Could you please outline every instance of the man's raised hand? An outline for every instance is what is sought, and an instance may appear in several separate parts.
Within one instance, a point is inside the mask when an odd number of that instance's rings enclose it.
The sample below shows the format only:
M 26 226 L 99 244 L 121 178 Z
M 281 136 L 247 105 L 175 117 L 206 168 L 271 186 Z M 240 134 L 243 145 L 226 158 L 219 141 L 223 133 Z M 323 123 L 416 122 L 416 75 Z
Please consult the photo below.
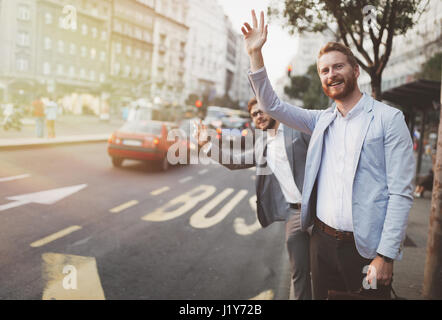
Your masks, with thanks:
M 260 16 L 260 21 L 258 26 L 257 18 L 254 10 L 252 10 L 252 20 L 253 28 L 246 21 L 241 29 L 244 36 L 245 41 L 246 49 L 249 55 L 252 55 L 253 53 L 260 52 L 262 47 L 266 41 L 267 38 L 268 26 L 264 24 L 264 13 L 265 12 L 261 11 Z

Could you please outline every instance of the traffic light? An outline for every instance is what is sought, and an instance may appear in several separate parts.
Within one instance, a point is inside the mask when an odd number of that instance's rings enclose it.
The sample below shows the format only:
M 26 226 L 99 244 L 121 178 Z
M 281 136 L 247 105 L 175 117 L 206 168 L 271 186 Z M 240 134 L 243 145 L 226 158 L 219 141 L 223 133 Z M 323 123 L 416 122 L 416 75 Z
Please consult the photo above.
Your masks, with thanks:
M 291 76 L 292 69 L 292 65 L 289 65 L 287 69 L 288 78 L 289 77 Z
M 202 101 L 200 100 L 196 100 L 195 105 L 198 109 L 199 108 L 202 106 Z

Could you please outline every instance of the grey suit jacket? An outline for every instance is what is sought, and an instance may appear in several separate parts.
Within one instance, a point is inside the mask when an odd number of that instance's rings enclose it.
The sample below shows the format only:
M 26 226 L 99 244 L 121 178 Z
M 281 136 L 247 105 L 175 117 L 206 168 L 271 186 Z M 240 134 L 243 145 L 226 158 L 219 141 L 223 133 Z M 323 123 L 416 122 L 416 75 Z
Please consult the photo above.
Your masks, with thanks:
M 270 174 L 258 174 L 264 165 L 266 167 L 265 155 L 266 144 L 265 139 L 257 138 L 255 141 L 255 151 L 253 155 L 253 163 L 245 164 L 245 153 L 243 152 L 239 155 L 240 159 L 233 160 L 239 156 L 230 152 L 230 163 L 226 164 L 220 163 L 225 167 L 231 170 L 245 169 L 256 166 L 257 170 L 256 185 L 257 207 L 257 217 L 262 227 L 266 227 L 275 221 L 285 221 L 290 213 L 289 206 L 283 194 L 279 183 L 276 177 L 270 170 L 270 168 L 266 168 Z M 304 180 L 305 163 L 310 137 L 311 136 L 286 126 L 283 128 L 285 143 L 285 150 L 296 185 L 301 193 Z M 219 158 L 222 159 L 222 149 L 218 147 L 219 154 Z M 216 157 L 214 160 L 219 161 Z

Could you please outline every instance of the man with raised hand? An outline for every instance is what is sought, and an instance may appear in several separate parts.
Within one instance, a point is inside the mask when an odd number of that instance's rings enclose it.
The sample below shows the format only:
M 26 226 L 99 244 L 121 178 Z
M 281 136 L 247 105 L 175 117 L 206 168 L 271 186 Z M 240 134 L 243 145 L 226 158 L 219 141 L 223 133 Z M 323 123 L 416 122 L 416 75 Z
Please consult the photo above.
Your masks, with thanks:
M 267 38 L 268 26 L 264 24 L 264 15 L 261 11 L 259 26 L 254 10 L 252 12 L 252 27 L 247 23 L 241 28 L 251 65 L 249 78 L 260 105 L 271 117 L 291 127 L 311 135 L 306 162 L 306 169 L 302 195 L 301 228 L 304 230 L 313 225 L 310 251 L 314 299 L 326 299 L 331 291 L 355 292 L 375 298 L 388 299 L 390 295 L 394 260 L 402 259 L 401 251 L 412 201 L 412 183 L 415 165 L 412 150 L 412 141 L 401 111 L 379 102 L 359 90 L 357 79 L 360 73 L 355 57 L 349 48 L 340 43 L 329 42 L 320 50 L 317 61 L 317 68 L 325 94 L 335 101 L 327 110 L 306 110 L 281 101 L 276 95 L 267 76 L 261 50 Z
M 308 232 L 300 230 L 300 219 L 301 195 L 305 169 L 305 160 L 310 136 L 283 125 L 262 111 L 256 99 L 252 98 L 248 103 L 248 111 L 255 125 L 254 146 L 248 150 L 233 150 L 228 157 L 224 157 L 223 149 L 219 147 L 219 143 L 212 144 L 207 142 L 207 134 L 203 133 L 204 128 L 199 123 L 196 137 L 200 146 L 204 148 L 211 148 L 207 152 L 214 151 L 218 156 L 211 157 L 218 161 L 221 159 L 220 164 L 231 170 L 246 169 L 256 166 L 256 175 L 257 217 L 262 227 L 266 227 L 276 221 L 285 221 L 285 239 L 288 253 L 293 284 L 294 300 L 312 300 L 309 252 L 310 237 Z M 247 161 L 247 151 L 252 152 L 251 161 Z

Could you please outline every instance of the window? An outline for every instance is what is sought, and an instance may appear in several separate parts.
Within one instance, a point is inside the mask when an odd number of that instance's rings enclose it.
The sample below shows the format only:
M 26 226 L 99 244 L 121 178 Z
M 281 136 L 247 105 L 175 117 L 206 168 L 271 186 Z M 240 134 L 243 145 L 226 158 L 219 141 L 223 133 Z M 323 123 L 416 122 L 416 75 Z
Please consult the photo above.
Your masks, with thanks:
M 140 49 L 136 49 L 135 52 L 135 57 L 138 59 L 142 58 L 141 57 L 141 50 Z
M 49 24 L 48 25 L 53 23 L 53 18 L 51 13 L 47 12 L 44 16 L 45 24 Z
M 106 31 L 102 31 L 101 34 L 101 39 L 102 41 L 106 41 L 107 37 L 107 35 Z
M 105 82 L 105 74 L 103 73 L 101 73 L 99 77 L 99 81 L 101 82 Z
M 28 59 L 24 58 L 18 58 L 16 61 L 16 67 L 18 71 L 27 71 L 29 67 L 29 63 Z
M 129 75 L 131 71 L 131 67 L 128 65 L 126 65 L 124 69 L 124 74 L 125 76 L 129 76 Z
M 90 73 L 90 79 L 91 81 L 95 81 L 96 77 L 96 74 L 94 70 L 91 70 Z
M 115 63 L 114 66 L 114 74 L 117 75 L 120 73 L 120 67 L 121 69 L 120 64 L 121 63 Z
M 83 35 L 87 35 L 88 33 L 88 28 L 86 24 L 83 24 L 82 27 L 82 33 Z
M 52 47 L 52 42 L 51 38 L 47 37 L 45 37 L 44 40 L 44 49 L 46 50 L 50 50 Z
M 119 43 L 115 43 L 115 50 L 117 54 L 120 54 L 122 50 L 122 46 L 121 43 L 117 42 Z
M 129 55 L 129 58 L 132 54 L 132 47 L 131 46 L 127 46 L 126 49 L 126 53 L 128 57 Z
M 71 55 L 75 55 L 76 53 L 76 44 L 72 43 L 71 42 L 69 50 Z
M 87 53 L 87 48 L 84 46 L 82 46 L 81 49 L 81 55 L 82 57 L 86 57 Z
M 85 78 L 86 76 L 86 72 L 84 68 L 81 68 L 80 71 L 80 75 L 79 73 L 80 77 L 81 78 Z
M 147 51 L 145 53 L 145 60 L 148 61 L 150 60 L 150 53 L 151 52 Z
M 75 77 L 75 68 L 74 66 L 70 66 L 69 69 L 69 76 L 71 77 Z
M 30 44 L 30 38 L 28 33 L 26 32 L 19 32 L 17 35 L 17 44 L 21 46 L 29 46 Z
M 97 38 L 98 33 L 97 28 L 93 27 L 91 30 L 92 36 L 93 38 Z
M 60 53 L 64 53 L 64 42 L 62 40 L 58 40 L 57 47 L 58 45 L 58 50 Z
M 92 48 L 90 52 L 91 56 L 91 59 L 95 59 L 96 57 L 96 49 L 94 48 Z
M 57 74 L 59 75 L 63 75 L 63 71 L 64 71 L 63 65 L 59 64 L 57 66 Z
M 28 21 L 30 20 L 30 12 L 29 7 L 24 5 L 20 5 L 18 8 L 18 19 Z
M 50 63 L 46 62 L 43 65 L 43 74 L 45 75 L 49 75 L 51 72 L 51 67 Z
M 102 51 L 100 53 L 100 60 L 104 62 L 106 59 L 106 52 Z

